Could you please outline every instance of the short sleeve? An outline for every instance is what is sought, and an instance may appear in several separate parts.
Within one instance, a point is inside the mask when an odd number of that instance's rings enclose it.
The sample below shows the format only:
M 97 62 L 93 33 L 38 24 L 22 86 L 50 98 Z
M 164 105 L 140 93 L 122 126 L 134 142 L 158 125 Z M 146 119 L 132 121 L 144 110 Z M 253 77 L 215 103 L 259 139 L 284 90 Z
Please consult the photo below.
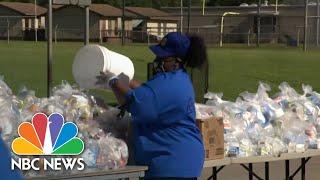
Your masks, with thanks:
M 125 97 L 127 102 L 127 109 L 131 114 L 133 118 L 133 121 L 137 123 L 155 123 L 158 118 L 157 106 L 156 97 L 154 91 L 149 87 L 145 85 L 140 86 L 140 87 L 130 91 L 126 93 Z

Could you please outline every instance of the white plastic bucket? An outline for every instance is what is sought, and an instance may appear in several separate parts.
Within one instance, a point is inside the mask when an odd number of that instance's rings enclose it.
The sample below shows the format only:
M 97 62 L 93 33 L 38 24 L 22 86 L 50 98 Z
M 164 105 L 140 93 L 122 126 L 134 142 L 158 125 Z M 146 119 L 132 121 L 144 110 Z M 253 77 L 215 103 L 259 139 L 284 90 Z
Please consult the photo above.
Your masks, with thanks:
M 97 80 L 95 76 L 98 76 L 101 71 L 106 72 L 108 71 L 117 75 L 123 73 L 127 75 L 131 81 L 134 75 L 134 67 L 132 61 L 127 57 L 107 49 L 107 48 L 97 45 L 87 45 L 80 49 L 77 53 L 74 59 L 72 70 L 74 78 L 78 85 L 82 88 L 88 89 L 92 89 L 101 88 L 95 84 Z

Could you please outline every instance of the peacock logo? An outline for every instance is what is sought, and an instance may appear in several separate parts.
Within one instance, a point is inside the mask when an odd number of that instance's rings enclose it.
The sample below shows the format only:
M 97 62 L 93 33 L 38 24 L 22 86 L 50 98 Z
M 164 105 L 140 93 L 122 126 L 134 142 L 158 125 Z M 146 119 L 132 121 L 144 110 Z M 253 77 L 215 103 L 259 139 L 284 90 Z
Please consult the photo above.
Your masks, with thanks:
M 76 137 L 78 133 L 78 129 L 74 122 L 68 122 L 64 123 L 64 118 L 61 114 L 57 113 L 53 113 L 48 117 L 42 113 L 36 113 L 32 119 L 32 123 L 28 122 L 24 122 L 20 124 L 18 129 L 18 133 L 20 137 L 16 138 L 12 143 L 12 149 L 15 154 L 20 155 L 77 155 L 81 154 L 84 149 L 84 143 L 80 138 Z

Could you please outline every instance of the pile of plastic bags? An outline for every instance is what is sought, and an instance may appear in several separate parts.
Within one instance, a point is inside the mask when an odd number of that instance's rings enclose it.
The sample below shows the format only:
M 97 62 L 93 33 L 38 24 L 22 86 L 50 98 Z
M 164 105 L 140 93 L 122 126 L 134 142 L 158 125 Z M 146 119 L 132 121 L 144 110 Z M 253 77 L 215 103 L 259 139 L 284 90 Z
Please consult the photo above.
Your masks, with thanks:
M 257 93 L 251 93 L 247 92 L 241 93 L 235 102 L 231 102 L 222 100 L 222 94 L 207 93 L 204 98 L 208 99 L 205 106 L 197 106 L 197 112 L 199 118 L 203 118 L 211 116 L 218 116 L 224 118 L 225 138 L 225 152 L 226 156 L 246 157 L 249 156 L 279 156 L 281 153 L 304 152 L 308 149 L 320 149 L 320 95 L 312 90 L 312 87 L 303 85 L 304 95 L 299 94 L 285 82 L 279 85 L 280 92 L 275 95 L 274 98 L 269 97 L 267 92 L 270 91 L 270 86 L 264 83 L 260 83 Z
M 128 149 L 126 143 L 123 141 L 113 136 L 120 137 L 121 132 L 118 132 L 116 127 L 110 127 L 115 124 L 109 122 L 121 122 L 122 128 L 128 125 L 122 121 L 125 121 L 117 116 L 119 111 L 117 108 L 108 107 L 107 105 L 98 106 L 95 98 L 85 93 L 65 82 L 53 89 L 52 96 L 49 98 L 39 98 L 35 96 L 35 92 L 24 88 L 15 96 L 0 76 L 0 134 L 4 141 L 8 143 L 8 147 L 11 147 L 11 143 L 14 138 L 18 137 L 18 127 L 21 122 L 30 121 L 35 113 L 40 112 L 50 115 L 52 113 L 59 113 L 63 115 L 66 121 L 70 121 L 75 122 L 79 129 L 78 137 L 80 137 L 84 142 L 86 149 L 80 156 L 84 159 L 87 167 L 107 169 L 114 169 L 123 167 L 127 164 L 128 156 Z M 131 117 L 126 116 L 126 120 Z M 17 157 L 14 153 L 13 157 Z M 123 138 L 125 135 L 121 135 Z

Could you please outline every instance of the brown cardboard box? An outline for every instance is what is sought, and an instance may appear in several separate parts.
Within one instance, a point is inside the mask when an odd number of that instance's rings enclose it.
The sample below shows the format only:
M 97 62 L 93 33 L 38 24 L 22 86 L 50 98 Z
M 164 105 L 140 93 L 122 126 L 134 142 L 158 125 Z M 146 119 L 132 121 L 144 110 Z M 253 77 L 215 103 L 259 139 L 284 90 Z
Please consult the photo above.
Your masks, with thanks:
M 212 117 L 213 118 L 205 119 L 198 119 L 197 121 L 197 125 L 199 128 L 203 137 L 203 141 L 205 150 L 205 159 L 207 160 L 211 160 L 220 159 L 224 158 L 224 129 L 223 120 L 222 118 Z

